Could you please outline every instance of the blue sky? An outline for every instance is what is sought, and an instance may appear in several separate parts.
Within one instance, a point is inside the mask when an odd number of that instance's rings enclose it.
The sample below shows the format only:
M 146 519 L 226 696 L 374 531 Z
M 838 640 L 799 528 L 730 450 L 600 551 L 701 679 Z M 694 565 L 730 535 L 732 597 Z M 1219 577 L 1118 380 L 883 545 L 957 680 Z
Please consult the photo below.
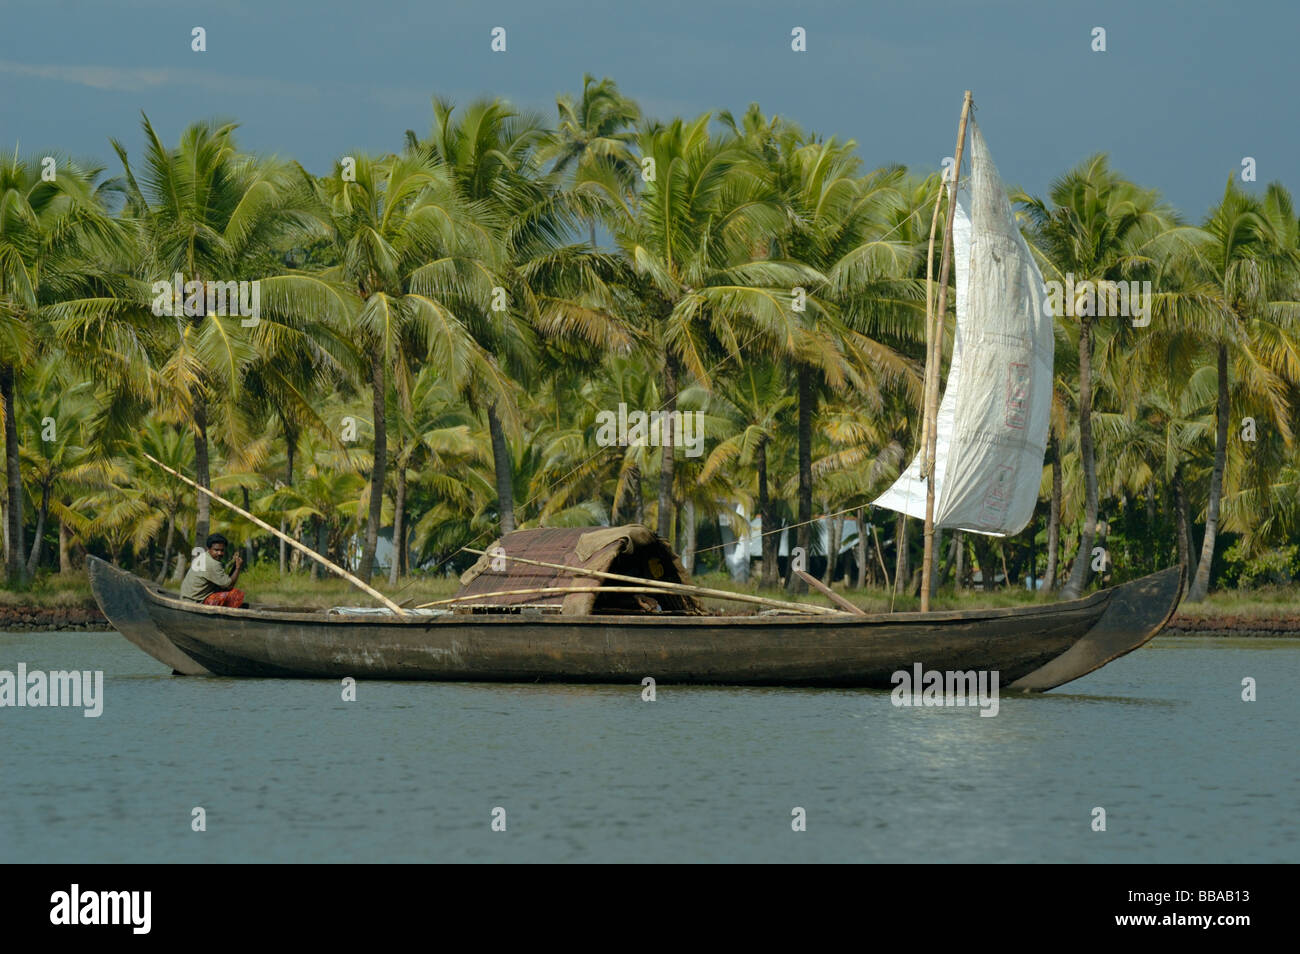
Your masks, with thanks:
M 0 2 L 0 146 L 28 153 L 57 149 L 117 167 L 107 139 L 116 135 L 134 155 L 140 150 L 139 114 L 145 110 L 168 143 L 193 119 L 216 116 L 240 121 L 239 142 L 248 150 L 294 156 L 315 172 L 325 172 L 337 155 L 398 149 L 405 129 L 428 130 L 433 93 L 461 102 L 490 93 L 553 116 L 555 94 L 580 88 L 582 72 L 610 76 L 651 115 L 665 117 L 725 109 L 741 113 L 751 101 L 826 135 L 855 139 L 868 165 L 900 162 L 927 171 L 951 153 L 963 89 L 973 88 L 981 126 L 1005 180 L 1041 194 L 1055 177 L 1094 151 L 1109 152 L 1115 167 L 1144 185 L 1156 187 L 1189 217 L 1199 220 L 1247 155 L 1258 161 L 1258 187 L 1277 178 L 1300 194 L 1300 134 L 1296 39 L 1300 32 L 1300 5 L 1291 0 L 1262 0 L 1247 7 L 1205 2 L 1078 0 L 933 0 L 927 3 L 696 0 L 649 3 L 520 0 L 450 4 L 436 2 L 119 0 L 110 5 L 55 0 Z M 507 28 L 507 52 L 490 51 L 491 29 Z M 207 53 L 191 51 L 191 28 L 207 29 Z M 791 28 L 807 30 L 807 53 L 790 50 Z M 1091 51 L 1091 32 L 1098 25 L 1107 31 L 1107 52 Z

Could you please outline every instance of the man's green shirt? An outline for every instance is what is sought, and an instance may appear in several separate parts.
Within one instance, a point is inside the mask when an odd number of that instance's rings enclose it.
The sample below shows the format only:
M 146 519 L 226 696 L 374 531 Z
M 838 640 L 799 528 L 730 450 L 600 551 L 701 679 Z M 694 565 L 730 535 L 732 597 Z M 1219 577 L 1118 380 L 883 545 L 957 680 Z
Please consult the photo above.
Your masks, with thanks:
M 232 585 L 231 579 L 211 555 L 204 553 L 192 563 L 184 578 L 181 589 L 181 598 L 201 602 L 212 594 L 230 589 Z

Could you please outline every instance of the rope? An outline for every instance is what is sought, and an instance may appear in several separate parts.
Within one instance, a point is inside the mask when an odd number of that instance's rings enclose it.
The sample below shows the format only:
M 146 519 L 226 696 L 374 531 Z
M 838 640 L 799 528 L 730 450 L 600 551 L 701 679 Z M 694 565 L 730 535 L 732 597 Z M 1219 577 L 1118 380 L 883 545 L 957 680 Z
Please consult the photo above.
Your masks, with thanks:
M 779 528 L 763 532 L 759 534 L 760 539 L 769 535 L 780 533 L 815 523 L 821 520 L 845 515 L 865 508 L 874 510 L 873 505 L 865 505 L 861 507 L 851 507 L 838 512 L 818 515 L 807 521 L 785 525 Z M 696 555 L 732 545 L 724 543 L 706 548 L 696 550 Z

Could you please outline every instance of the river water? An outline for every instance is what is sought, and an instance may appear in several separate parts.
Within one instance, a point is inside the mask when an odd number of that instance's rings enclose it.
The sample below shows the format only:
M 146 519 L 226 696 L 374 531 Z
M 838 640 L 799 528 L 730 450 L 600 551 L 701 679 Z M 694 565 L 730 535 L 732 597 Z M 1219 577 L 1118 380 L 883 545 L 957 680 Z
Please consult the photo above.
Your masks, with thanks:
M 348 703 L 338 682 L 177 678 L 114 633 L 0 633 L 0 670 L 104 670 L 104 708 L 96 719 L 75 708 L 0 708 L 0 862 L 480 861 L 1300 862 L 1296 809 L 1300 802 L 1300 640 L 1165 637 L 1065 688 L 1036 698 L 1003 694 L 996 717 L 981 717 L 976 708 L 897 708 L 887 691 L 658 687 L 656 701 L 643 701 L 641 687 L 360 682 Z M 1241 700 L 1245 677 L 1256 679 L 1258 700 Z M 805 809 L 806 831 L 792 831 L 793 809 Z M 207 830 L 193 831 L 194 808 L 203 807 Z M 1093 831 L 1097 807 L 1104 808 L 1106 831 Z

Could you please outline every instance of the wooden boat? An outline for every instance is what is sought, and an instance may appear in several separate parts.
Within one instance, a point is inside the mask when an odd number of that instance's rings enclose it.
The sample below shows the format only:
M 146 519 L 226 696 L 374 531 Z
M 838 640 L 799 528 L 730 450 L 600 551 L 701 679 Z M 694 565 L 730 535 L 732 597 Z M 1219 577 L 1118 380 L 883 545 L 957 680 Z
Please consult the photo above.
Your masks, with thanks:
M 669 547 L 645 527 L 519 530 L 493 545 L 464 576 L 457 600 L 477 601 L 480 612 L 411 616 L 385 596 L 290 538 L 282 538 L 390 607 L 367 615 L 206 607 L 179 599 L 97 560 L 89 561 L 95 594 L 105 614 L 126 638 L 179 674 L 231 676 L 524 681 L 711 683 L 757 685 L 892 687 L 899 671 L 997 671 L 1002 688 L 1040 692 L 1068 683 L 1141 646 L 1166 624 L 1181 597 L 1182 572 L 1174 568 L 1074 601 L 1020 608 L 866 615 L 821 608 L 822 616 L 792 615 L 808 608 L 783 603 L 783 615 L 709 616 L 694 595 L 717 595 L 686 586 L 685 572 Z M 927 294 L 927 357 L 922 447 L 908 468 L 874 504 L 925 520 L 922 609 L 929 607 L 935 536 L 944 529 L 1006 537 L 1024 530 L 1037 505 L 1053 383 L 1053 322 L 1041 273 L 1022 236 L 978 125 L 970 117 L 972 102 L 968 91 L 963 107 L 943 240 L 937 304 Z M 938 397 L 949 266 L 955 267 L 955 334 L 945 393 Z M 971 130 L 971 175 L 965 185 L 959 181 L 968 122 Z M 207 489 L 198 488 L 268 532 L 282 533 Z M 607 587 L 606 579 L 645 585 Z M 936 197 L 931 246 L 941 207 Z M 547 560 L 524 556 L 540 546 Z M 194 481 L 154 461 L 194 487 Z
M 1181 597 L 1182 575 L 1176 567 L 1075 601 L 1022 608 L 855 616 L 543 615 L 528 619 L 515 615 L 450 614 L 434 618 L 338 617 L 325 613 L 216 608 L 184 601 L 91 556 L 90 572 L 97 600 L 108 619 L 128 640 L 179 674 L 226 676 L 489 681 L 636 683 L 648 675 L 660 683 L 863 687 L 892 688 L 892 675 L 920 663 L 928 671 L 997 670 L 1001 687 L 1042 692 L 1072 681 L 1143 645 L 1165 625 Z

